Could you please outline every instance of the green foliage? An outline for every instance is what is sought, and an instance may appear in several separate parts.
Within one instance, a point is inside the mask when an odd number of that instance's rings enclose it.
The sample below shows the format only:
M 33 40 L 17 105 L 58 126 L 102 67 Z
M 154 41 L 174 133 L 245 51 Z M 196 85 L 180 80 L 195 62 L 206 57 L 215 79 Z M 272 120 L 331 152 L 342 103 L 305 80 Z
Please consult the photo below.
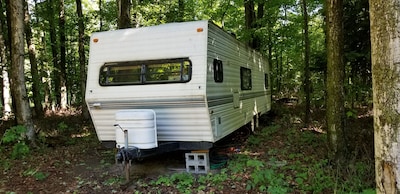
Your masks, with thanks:
M 156 181 L 152 181 L 151 184 L 156 185 L 173 186 L 178 189 L 181 193 L 190 193 L 191 187 L 194 181 L 194 176 L 188 173 L 177 173 L 170 176 L 163 176 L 159 177 Z
M 327 189 L 333 188 L 335 183 L 334 178 L 334 174 L 331 170 L 326 168 L 328 160 L 318 160 L 313 164 L 311 165 L 310 170 L 308 173 L 309 179 L 310 182 L 315 183 L 319 183 L 317 184 L 304 185 L 304 189 L 307 191 L 313 191 L 317 193 L 320 193 Z
M 229 178 L 227 173 L 224 169 L 220 171 L 222 172 L 211 174 L 213 173 L 210 173 L 206 175 L 201 175 L 197 180 L 200 185 L 200 186 L 204 187 L 210 184 L 213 185 L 217 186 L 217 188 L 219 184 L 220 185 Z M 221 187 L 220 189 L 222 189 Z
M 49 175 L 49 173 L 45 173 L 41 172 L 37 169 L 28 169 L 23 172 L 23 176 L 30 176 L 35 178 L 35 180 L 40 181 L 42 181 L 46 179 Z
M 14 126 L 7 130 L 6 131 L 1 139 L 1 143 L 7 145 L 12 146 L 11 159 L 15 159 L 22 158 L 29 154 L 30 153 L 30 149 L 26 142 L 27 141 L 26 136 L 27 129 L 23 126 L 19 125 L 18 126 Z
M 223 189 L 223 185 L 222 183 L 229 179 L 233 179 L 227 173 L 228 169 L 223 169 L 218 173 L 212 173 L 196 175 L 187 173 L 176 173 L 171 175 L 158 177 L 158 179 L 150 182 L 150 185 L 155 187 L 160 186 L 174 187 L 181 193 L 192 193 L 192 191 L 202 191 L 211 185 L 218 189 Z M 143 184 L 140 185 L 143 186 Z
M 58 130 L 65 131 L 68 129 L 68 125 L 64 122 L 63 121 L 61 122 L 57 125 Z
M 6 130 L 6 131 L 3 136 L 1 140 L 3 141 L 1 142 L 7 144 L 9 143 L 13 143 L 26 140 L 25 139 L 25 134 L 27 131 L 27 129 L 23 126 L 20 125 L 12 127 L 10 129 Z
M 121 177 L 112 177 L 103 182 L 103 185 L 111 186 L 114 185 L 121 185 L 123 183 L 124 179 Z
M 353 109 L 352 110 L 348 110 L 346 113 L 347 118 L 351 118 L 356 119 L 358 115 L 357 116 L 357 111 Z
M 352 192 L 360 192 L 367 193 L 371 191 L 367 190 L 363 190 L 366 188 L 369 188 L 374 186 L 374 180 L 370 180 L 371 177 L 374 177 L 375 169 L 373 165 L 373 162 L 369 163 L 357 161 L 350 161 L 349 163 L 338 167 L 338 173 L 340 173 L 340 176 L 338 178 L 338 185 L 341 185 L 337 188 L 341 193 Z
M 373 165 L 362 162 L 349 162 L 349 165 L 341 166 L 339 170 L 320 154 L 321 149 L 326 142 L 326 135 L 306 131 L 302 131 L 294 128 L 287 129 L 277 124 L 265 128 L 255 135 L 260 142 L 266 145 L 274 145 L 271 147 L 263 148 L 261 153 L 260 147 L 252 146 L 247 143 L 242 152 L 233 154 L 227 164 L 226 168 L 222 168 L 219 172 L 198 175 L 185 173 L 179 173 L 161 176 L 150 182 L 146 179 L 141 179 L 137 181 L 137 186 L 141 187 L 150 193 L 154 193 L 167 190 L 180 193 L 199 193 L 217 190 L 229 190 L 230 187 L 235 188 L 246 189 L 248 193 L 331 193 L 335 192 L 340 193 L 374 193 L 373 189 L 367 189 L 374 187 L 366 180 L 371 176 L 370 172 Z M 107 186 L 116 186 L 121 185 L 122 178 L 112 177 L 106 178 L 110 174 L 105 174 L 101 177 L 106 179 L 99 183 L 82 179 L 77 181 L 78 184 L 84 186 L 90 185 L 94 187 L 98 185 Z M 101 166 L 108 166 L 110 161 L 104 160 L 99 161 Z M 113 152 L 103 153 L 105 157 L 113 157 Z M 283 145 L 281 148 L 276 147 L 278 144 Z M 65 164 L 72 164 L 66 160 Z M 253 154 L 258 152 L 263 154 Z M 39 173 L 36 177 L 41 177 Z
M 250 146 L 258 146 L 262 140 L 260 137 L 253 135 L 248 138 L 248 142 Z
M 282 127 L 279 125 L 270 125 L 272 126 L 268 126 L 262 129 L 261 134 L 264 138 L 271 137 L 271 134 L 273 134 L 277 132 L 278 132 L 278 130 Z
M 346 94 L 346 100 L 351 108 L 355 105 L 363 105 L 371 103 L 372 93 L 371 57 L 370 34 L 369 11 L 369 5 L 367 1 L 357 0 L 344 1 L 343 21 L 345 37 L 344 46 L 344 56 L 346 67 L 346 76 L 347 76 L 345 84 Z
M 250 157 L 246 155 L 234 155 L 234 157 L 229 161 L 228 162 L 228 167 L 227 167 L 233 174 L 237 174 L 244 173 L 246 170 L 246 164 Z
M 257 170 L 252 172 L 251 177 L 252 179 L 247 182 L 247 185 L 246 190 L 250 190 L 257 187 L 260 192 L 277 193 L 287 193 L 289 192 L 289 188 L 287 184 L 284 179 L 284 174 L 275 172 L 273 169 L 264 169 L 260 170 Z
M 12 151 L 11 158 L 14 159 L 22 158 L 29 154 L 30 153 L 30 149 L 29 146 L 24 143 L 26 142 L 19 142 L 17 143 L 13 146 Z

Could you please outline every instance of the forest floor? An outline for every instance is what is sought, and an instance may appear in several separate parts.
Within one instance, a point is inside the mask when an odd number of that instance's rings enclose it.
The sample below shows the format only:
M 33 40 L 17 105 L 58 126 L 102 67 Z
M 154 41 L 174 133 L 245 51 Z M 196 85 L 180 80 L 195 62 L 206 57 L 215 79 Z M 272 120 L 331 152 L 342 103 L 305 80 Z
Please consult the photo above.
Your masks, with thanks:
M 301 118 L 302 108 L 291 102 L 283 102 L 274 106 L 272 113 L 261 118 L 261 127 L 252 134 L 248 127 L 244 127 L 217 144 L 210 152 L 212 165 L 212 170 L 209 174 L 198 175 L 185 173 L 185 160 L 183 152 L 175 152 L 147 159 L 133 164 L 130 181 L 125 181 L 122 165 L 114 163 L 115 149 L 104 149 L 98 141 L 91 123 L 83 120 L 81 116 L 73 111 L 68 113 L 51 114 L 36 122 L 39 133 L 39 147 L 28 150 L 15 147 L 21 141 L 0 144 L 0 193 L 127 193 L 289 193 L 374 193 L 373 130 L 371 111 L 366 108 L 347 114 L 348 118 L 346 122 L 348 148 L 347 161 L 339 164 L 328 160 L 326 136 L 323 125 L 323 110 L 313 111 L 313 123 L 307 128 L 303 128 Z M 0 137 L 11 136 L 3 133 L 11 126 L 3 122 L 0 131 Z

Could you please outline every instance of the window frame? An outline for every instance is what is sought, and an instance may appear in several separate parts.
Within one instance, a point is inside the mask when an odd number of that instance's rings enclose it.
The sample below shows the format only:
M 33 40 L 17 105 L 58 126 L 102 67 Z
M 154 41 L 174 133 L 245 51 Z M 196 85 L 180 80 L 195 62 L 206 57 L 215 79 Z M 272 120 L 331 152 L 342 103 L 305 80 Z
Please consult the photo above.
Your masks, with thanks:
M 163 59 L 159 60 L 139 61 L 110 62 L 103 64 L 100 69 L 99 74 L 99 85 L 104 86 L 136 85 L 156 84 L 179 83 L 185 83 L 190 81 L 192 76 L 192 62 L 187 58 L 178 58 L 174 59 Z M 114 79 L 122 79 L 124 78 L 127 80 L 119 81 L 114 81 Z M 125 71 L 132 71 L 129 73 L 119 73 Z M 111 73 L 111 71 L 115 71 L 115 74 Z M 156 78 L 152 80 L 151 78 Z M 133 77 L 126 77 L 131 76 Z
M 214 58 L 213 63 L 214 77 L 214 81 L 217 83 L 222 83 L 223 81 L 224 76 L 223 75 L 223 62 L 221 60 L 215 59 Z
M 252 80 L 251 69 L 244 67 L 240 67 L 240 80 L 241 90 L 252 90 Z M 247 84 L 245 83 L 246 81 L 247 83 Z
M 270 84 L 269 77 L 269 73 L 268 73 L 263 74 L 265 75 L 264 81 L 265 87 L 265 89 L 269 89 L 270 85 L 268 84 Z

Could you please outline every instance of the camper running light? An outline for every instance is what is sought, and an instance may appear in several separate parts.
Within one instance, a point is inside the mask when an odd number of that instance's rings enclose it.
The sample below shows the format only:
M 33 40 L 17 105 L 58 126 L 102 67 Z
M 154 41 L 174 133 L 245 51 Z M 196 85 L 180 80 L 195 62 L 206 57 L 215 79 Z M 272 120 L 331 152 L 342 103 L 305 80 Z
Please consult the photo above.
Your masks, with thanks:
M 199 27 L 201 28 L 197 28 L 197 32 L 203 32 L 203 28 Z
M 95 43 L 96 43 L 100 40 L 98 38 L 94 38 L 93 41 Z

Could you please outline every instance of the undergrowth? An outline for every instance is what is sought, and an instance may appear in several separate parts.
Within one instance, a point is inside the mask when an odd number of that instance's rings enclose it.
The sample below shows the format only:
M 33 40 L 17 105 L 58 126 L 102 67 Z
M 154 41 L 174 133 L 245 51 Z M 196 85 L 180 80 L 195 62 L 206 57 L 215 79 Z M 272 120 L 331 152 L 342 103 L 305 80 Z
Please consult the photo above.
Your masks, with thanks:
M 2 138 L 0 140 L 0 144 L 2 148 L 2 149 L 5 148 L 10 150 L 10 158 L 13 159 L 20 159 L 26 157 L 30 152 L 30 147 L 29 147 L 27 142 L 28 142 L 26 135 L 27 129 L 23 126 L 19 125 L 10 128 L 4 133 Z M 2 150 L 2 151 L 6 151 L 6 150 Z
M 173 193 L 218 193 L 222 192 L 227 193 L 320 193 L 363 193 L 370 194 L 375 193 L 374 162 L 372 153 L 373 145 L 366 136 L 356 131 L 349 131 L 349 141 L 357 146 L 351 146 L 347 161 L 340 164 L 336 164 L 328 159 L 327 149 L 326 134 L 320 131 L 302 129 L 298 121 L 299 119 L 292 110 L 279 109 L 281 112 L 277 114 L 272 121 L 268 121 L 268 126 L 256 131 L 237 147 L 227 155 L 229 159 L 221 167 L 206 174 L 175 173 L 170 175 L 163 175 L 156 178 L 135 180 L 136 188 L 135 193 L 159 193 L 163 191 Z M 11 168 L 15 160 L 22 159 L 33 152 L 37 155 L 38 150 L 30 150 L 23 135 L 27 131 L 22 126 L 11 127 L 2 137 L 0 149 L 0 168 L 6 171 Z M 70 146 L 74 144 L 93 142 L 93 138 L 72 138 L 75 132 L 73 123 L 61 122 L 49 122 L 49 129 L 54 129 L 56 132 L 42 130 L 43 141 L 48 147 L 55 146 Z M 21 176 L 33 178 L 37 181 L 47 181 L 51 175 L 45 170 L 32 165 L 25 165 L 20 174 Z M 123 181 L 120 177 L 106 176 L 101 186 L 119 187 Z M 68 137 L 64 143 L 58 141 L 52 142 L 50 137 L 55 135 Z M 59 164 L 54 162 L 55 166 L 68 166 L 70 162 L 66 161 Z M 372 126 L 366 125 L 365 129 L 359 131 L 368 131 Z M 79 181 L 86 185 L 95 185 L 97 184 Z M 360 129 L 353 126 L 353 130 Z M 353 119 L 354 124 L 358 123 Z
M 375 193 L 374 165 L 373 160 L 367 156 L 352 156 L 344 163 L 336 164 L 328 159 L 327 149 L 326 134 L 311 130 L 301 130 L 297 125 L 288 125 L 283 118 L 275 122 L 250 136 L 241 151 L 232 155 L 231 156 L 226 166 L 218 171 L 214 171 L 204 175 L 195 175 L 184 173 L 162 176 L 146 185 L 146 187 L 157 188 L 161 186 L 176 188 L 179 193 L 196 193 L 200 190 L 204 192 L 213 193 L 216 191 L 227 191 L 234 192 L 241 187 L 247 192 L 252 193 L 343 193 Z

